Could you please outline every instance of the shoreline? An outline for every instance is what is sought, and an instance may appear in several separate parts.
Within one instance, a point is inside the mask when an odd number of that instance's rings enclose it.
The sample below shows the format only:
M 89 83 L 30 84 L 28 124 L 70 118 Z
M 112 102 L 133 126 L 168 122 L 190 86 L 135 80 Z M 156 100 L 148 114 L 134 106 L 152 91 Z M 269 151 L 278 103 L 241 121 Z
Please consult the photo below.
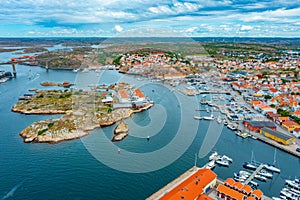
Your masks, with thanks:
M 49 124 L 67 120 L 71 121 L 75 121 L 77 119 L 72 114 L 72 112 L 64 111 L 63 113 L 50 111 L 53 114 L 66 114 L 60 118 L 52 120 L 47 120 L 35 122 L 24 129 L 19 133 L 25 143 L 41 143 L 58 144 L 58 143 L 70 140 L 78 139 L 85 136 L 89 135 L 91 131 L 96 129 L 105 127 L 110 126 L 122 120 L 126 119 L 130 117 L 135 113 L 144 112 L 142 111 L 146 110 L 150 108 L 154 105 L 153 104 L 149 104 L 144 107 L 137 110 L 119 109 L 115 110 L 115 112 L 121 111 L 123 115 L 116 117 L 112 117 L 109 121 L 96 123 L 93 124 L 80 129 L 70 130 L 66 133 L 66 130 L 62 129 L 58 135 L 52 136 L 55 134 L 42 135 L 38 132 L 45 130 L 45 126 L 48 131 L 47 124 L 49 128 Z M 32 114 L 50 114 L 45 111 L 34 111 L 38 113 L 29 113 Z M 19 113 L 26 114 L 25 110 L 19 110 Z M 41 126 L 39 129 L 35 127 Z M 18 112 L 15 109 L 14 112 Z M 36 130 L 33 129 L 36 128 Z

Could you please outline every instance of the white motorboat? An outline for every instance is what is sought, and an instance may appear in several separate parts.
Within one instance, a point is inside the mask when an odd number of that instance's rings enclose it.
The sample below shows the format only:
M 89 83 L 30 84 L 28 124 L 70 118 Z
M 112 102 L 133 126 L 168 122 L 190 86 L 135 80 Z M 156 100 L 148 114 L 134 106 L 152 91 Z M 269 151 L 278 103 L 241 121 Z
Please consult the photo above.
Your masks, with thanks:
M 216 151 L 214 152 L 213 152 L 211 156 L 210 155 L 209 160 L 213 160 L 213 159 L 217 158 L 218 154 Z
M 202 120 L 204 118 L 200 116 L 194 116 L 194 119 L 198 120 Z
M 286 180 L 285 183 L 291 187 L 296 189 L 299 190 L 300 190 L 300 183 L 298 183 L 294 180 Z
M 229 161 L 221 159 L 222 158 L 218 158 L 215 162 L 217 164 L 221 166 L 225 166 L 228 167 L 229 165 Z
M 246 171 L 241 170 L 240 172 L 239 170 L 239 174 L 241 174 L 248 177 L 252 174 Z
M 206 120 L 214 120 L 214 116 L 212 115 L 210 116 L 204 116 L 203 119 Z
M 221 159 L 226 160 L 230 162 L 234 161 L 233 160 L 227 156 L 225 155 L 224 154 L 221 158 Z
M 260 170 L 258 173 L 258 174 L 267 178 L 272 178 L 273 176 L 273 174 L 268 172 L 265 170 Z
M 257 175 L 254 176 L 254 178 L 260 181 L 266 182 L 267 180 L 267 178 L 263 176 L 257 174 Z
M 222 122 L 222 118 L 219 116 L 218 115 L 217 121 L 220 125 Z
M 216 165 L 215 166 L 215 161 L 213 160 L 211 161 L 207 164 L 205 168 L 209 169 L 213 169 Z

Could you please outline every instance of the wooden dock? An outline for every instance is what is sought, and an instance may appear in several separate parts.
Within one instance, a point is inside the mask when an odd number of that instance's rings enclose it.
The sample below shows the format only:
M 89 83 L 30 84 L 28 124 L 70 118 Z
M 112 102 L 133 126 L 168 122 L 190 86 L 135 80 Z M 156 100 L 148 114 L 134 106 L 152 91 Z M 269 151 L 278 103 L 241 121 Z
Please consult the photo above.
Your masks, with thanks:
M 257 174 L 258 174 L 258 172 L 262 170 L 264 166 L 264 164 L 260 164 L 258 168 L 257 166 L 257 168 L 251 175 L 251 177 L 250 175 L 244 183 L 246 185 L 248 185 L 250 181 L 252 181 Z

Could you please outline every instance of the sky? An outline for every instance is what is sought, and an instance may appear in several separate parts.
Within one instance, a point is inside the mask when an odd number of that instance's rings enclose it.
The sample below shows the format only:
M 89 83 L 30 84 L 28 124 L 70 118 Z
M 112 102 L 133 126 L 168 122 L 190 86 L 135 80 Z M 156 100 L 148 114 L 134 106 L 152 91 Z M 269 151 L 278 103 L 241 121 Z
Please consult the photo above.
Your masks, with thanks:
M 175 0 L 161 0 L 157 1 L 151 0 L 0 0 L 0 37 L 52 37 L 69 36 L 78 37 L 85 36 L 106 37 L 129 36 L 165 36 L 208 37 L 300 37 L 300 1 L 282 0 Z

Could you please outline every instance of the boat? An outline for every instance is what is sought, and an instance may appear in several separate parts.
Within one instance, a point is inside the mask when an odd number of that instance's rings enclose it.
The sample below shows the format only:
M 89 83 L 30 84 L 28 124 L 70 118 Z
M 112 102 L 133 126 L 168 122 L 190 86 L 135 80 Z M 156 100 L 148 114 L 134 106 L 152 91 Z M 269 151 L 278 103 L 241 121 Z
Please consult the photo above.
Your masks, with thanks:
M 273 176 L 273 174 L 268 172 L 265 170 L 260 170 L 258 173 L 258 175 L 265 176 L 263 177 L 270 178 L 270 180 Z
M 250 181 L 249 183 L 254 186 L 257 187 L 260 185 L 258 183 L 254 181 Z
M 211 111 L 207 108 L 206 107 L 206 112 L 209 113 Z
M 200 116 L 194 116 L 194 119 L 200 120 L 204 119 Z
M 210 155 L 209 160 L 213 160 L 213 159 L 217 158 L 218 154 L 216 151 L 214 152 L 213 152 L 211 156 Z
M 212 115 L 210 116 L 204 116 L 203 119 L 206 120 L 214 120 L 214 116 Z
M 219 116 L 218 115 L 217 121 L 220 125 L 222 122 L 222 118 Z
M 227 126 L 228 124 L 228 123 L 225 119 L 224 121 L 224 125 Z
M 280 169 L 276 167 L 275 168 L 276 160 L 276 149 L 275 147 L 274 154 L 274 159 L 273 164 L 265 164 L 264 167 L 265 168 L 270 171 L 278 173 L 280 173 Z
M 285 190 L 281 190 L 280 193 L 281 194 L 289 199 L 295 200 L 299 200 L 299 195 L 295 195 Z
M 234 173 L 234 178 L 238 179 L 239 181 L 243 182 L 247 180 L 247 177 L 243 176 L 244 175 Z
M 10 79 L 7 77 L 2 77 L 4 78 L 0 78 L 0 83 L 4 83 L 8 81 Z
M 252 174 L 246 171 L 241 170 L 240 172 L 239 170 L 239 174 L 241 174 L 248 177 Z
M 265 182 L 267 181 L 267 178 L 263 176 L 257 174 L 257 175 L 254 176 L 254 178 L 260 181 Z
M 295 196 L 296 196 L 300 197 L 300 194 L 296 192 L 291 189 L 285 188 L 283 188 L 282 191 L 285 191 Z
M 211 169 L 215 168 L 216 164 L 215 166 L 215 161 L 213 160 L 209 162 L 205 167 L 205 168 L 210 169 Z
M 81 68 L 77 68 L 72 70 L 74 72 L 78 72 L 80 69 Z
M 219 158 L 214 162 L 217 164 L 221 166 L 225 166 L 228 167 L 229 165 L 229 161 Z
M 300 183 L 296 182 L 298 181 L 292 180 L 286 180 L 285 183 L 291 187 L 295 189 L 300 190 Z
M 263 164 L 264 168 L 270 171 L 277 172 L 275 173 L 280 173 L 280 169 L 275 167 L 274 165 L 268 164 L 264 164 L 264 166 Z
M 227 127 L 231 130 L 236 131 L 237 129 L 237 127 L 232 124 L 229 125 L 228 123 Z
M 243 165 L 244 168 L 252 170 L 256 170 L 257 166 L 251 163 L 247 162 L 246 161 Z
M 221 159 L 226 160 L 230 162 L 233 162 L 233 160 L 227 156 L 225 155 L 224 154 L 221 158 Z

